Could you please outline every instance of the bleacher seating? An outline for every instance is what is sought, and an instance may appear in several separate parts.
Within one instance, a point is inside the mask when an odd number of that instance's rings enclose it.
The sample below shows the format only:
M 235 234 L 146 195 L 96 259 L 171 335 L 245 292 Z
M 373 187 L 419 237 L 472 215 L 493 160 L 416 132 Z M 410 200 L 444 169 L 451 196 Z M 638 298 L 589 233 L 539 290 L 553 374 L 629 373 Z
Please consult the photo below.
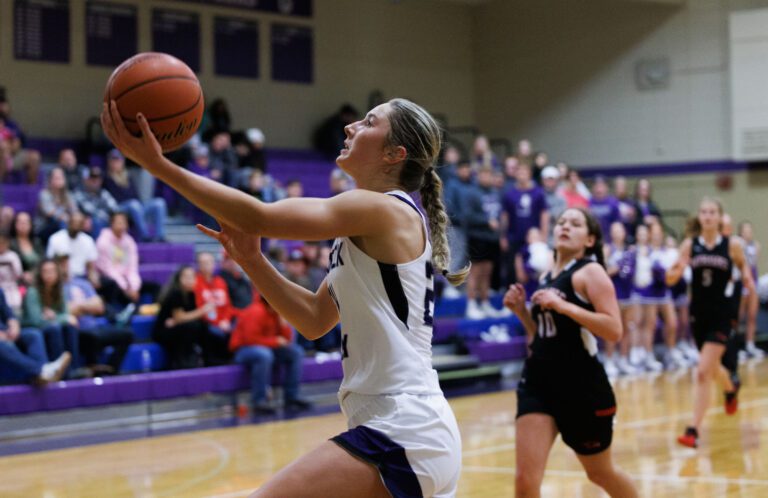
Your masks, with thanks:
M 148 401 L 208 393 L 227 393 L 248 389 L 249 381 L 242 366 L 234 365 L 164 372 L 166 361 L 163 349 L 150 339 L 155 317 L 137 316 L 132 321 L 135 338 L 121 367 L 122 376 L 60 382 L 42 389 L 24 385 L 0 386 L 0 415 L 17 414 L 119 403 Z M 466 298 L 440 300 L 436 303 L 434 341 L 435 345 L 459 343 L 482 363 L 490 363 L 525 357 L 526 352 L 525 336 L 520 323 L 514 318 L 503 318 L 474 321 L 465 319 Z M 330 193 L 328 180 L 334 164 L 315 152 L 288 150 L 268 150 L 267 154 L 269 174 L 281 184 L 295 178 L 302 180 L 306 196 L 327 197 Z M 140 243 L 138 247 L 140 260 L 140 274 L 145 281 L 164 284 L 181 264 L 194 264 L 195 246 L 190 243 Z M 2 202 L 19 211 L 34 213 L 41 186 L 7 184 L 1 186 Z M 302 383 L 342 379 L 341 360 L 331 360 L 320 363 L 313 358 L 305 358 Z M 506 325 L 513 340 L 507 343 L 486 343 L 480 340 L 480 333 L 497 324 Z M 59 141 L 35 140 L 34 145 L 47 157 L 54 157 L 62 147 L 78 145 Z M 494 305 L 500 306 L 501 296 L 495 296 Z

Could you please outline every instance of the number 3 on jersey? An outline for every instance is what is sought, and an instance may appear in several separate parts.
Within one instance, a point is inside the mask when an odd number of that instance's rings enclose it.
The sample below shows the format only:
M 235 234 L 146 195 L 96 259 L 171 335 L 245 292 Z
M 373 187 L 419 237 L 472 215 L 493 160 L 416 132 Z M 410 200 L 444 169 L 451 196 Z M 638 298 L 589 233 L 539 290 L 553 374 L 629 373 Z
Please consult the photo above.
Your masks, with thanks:
M 548 338 L 555 337 L 557 332 L 553 316 L 550 312 L 546 311 L 538 314 L 538 333 L 541 338 Z

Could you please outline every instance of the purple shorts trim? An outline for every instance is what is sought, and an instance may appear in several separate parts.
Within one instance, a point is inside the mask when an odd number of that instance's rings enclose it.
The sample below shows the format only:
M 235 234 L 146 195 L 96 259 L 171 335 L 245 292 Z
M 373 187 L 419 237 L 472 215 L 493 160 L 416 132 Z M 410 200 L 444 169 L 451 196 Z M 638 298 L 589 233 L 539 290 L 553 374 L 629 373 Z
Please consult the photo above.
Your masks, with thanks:
M 351 454 L 377 468 L 387 489 L 394 498 L 410 498 L 423 496 L 419 481 L 408 460 L 404 448 L 393 441 L 384 433 L 361 425 L 338 435 L 330 439 Z

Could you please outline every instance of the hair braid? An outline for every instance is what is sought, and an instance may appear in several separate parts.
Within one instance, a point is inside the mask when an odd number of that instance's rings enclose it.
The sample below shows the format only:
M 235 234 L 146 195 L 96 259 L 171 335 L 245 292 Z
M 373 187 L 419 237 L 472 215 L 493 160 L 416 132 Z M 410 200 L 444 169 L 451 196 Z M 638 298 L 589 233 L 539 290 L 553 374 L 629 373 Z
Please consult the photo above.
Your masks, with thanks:
M 447 237 L 447 228 L 449 221 L 443 200 L 443 184 L 433 167 L 429 167 L 425 172 L 423 185 L 420 189 L 422 204 L 427 213 L 432 244 L 433 261 L 435 265 L 452 285 L 457 286 L 464 282 L 469 272 L 469 266 L 450 274 L 450 250 Z

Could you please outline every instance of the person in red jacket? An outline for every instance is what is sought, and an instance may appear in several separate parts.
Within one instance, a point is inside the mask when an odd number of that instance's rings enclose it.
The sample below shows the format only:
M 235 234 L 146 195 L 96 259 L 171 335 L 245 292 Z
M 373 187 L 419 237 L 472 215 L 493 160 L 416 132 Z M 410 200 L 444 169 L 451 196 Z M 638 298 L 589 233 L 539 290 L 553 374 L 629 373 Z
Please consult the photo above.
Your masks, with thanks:
M 215 259 L 213 254 L 208 252 L 202 252 L 197 255 L 198 272 L 195 287 L 195 298 L 197 307 L 202 307 L 211 302 L 216 307 L 203 317 L 212 332 L 223 337 L 231 332 L 233 328 L 233 320 L 235 316 L 235 309 L 233 308 L 226 283 L 221 277 L 214 274 L 215 266 Z
M 207 363 L 211 365 L 226 364 L 231 360 L 227 347 L 235 316 L 235 309 L 232 305 L 226 283 L 221 277 L 214 275 L 215 265 L 215 259 L 213 254 L 208 252 L 202 252 L 197 255 L 198 271 L 196 277 L 194 291 L 196 308 L 201 308 L 205 307 L 208 311 L 201 317 L 203 322 L 207 324 L 210 357 Z
M 275 414 L 275 409 L 267 402 L 267 387 L 271 385 L 271 375 L 275 361 L 285 365 L 284 396 L 284 405 L 286 409 L 303 410 L 310 408 L 311 404 L 299 397 L 299 383 L 303 367 L 303 349 L 293 341 L 293 331 L 286 321 L 260 296 L 254 296 L 253 304 L 240 312 L 239 318 L 230 338 L 229 348 L 234 354 L 235 363 L 245 365 L 250 371 L 253 414 Z

